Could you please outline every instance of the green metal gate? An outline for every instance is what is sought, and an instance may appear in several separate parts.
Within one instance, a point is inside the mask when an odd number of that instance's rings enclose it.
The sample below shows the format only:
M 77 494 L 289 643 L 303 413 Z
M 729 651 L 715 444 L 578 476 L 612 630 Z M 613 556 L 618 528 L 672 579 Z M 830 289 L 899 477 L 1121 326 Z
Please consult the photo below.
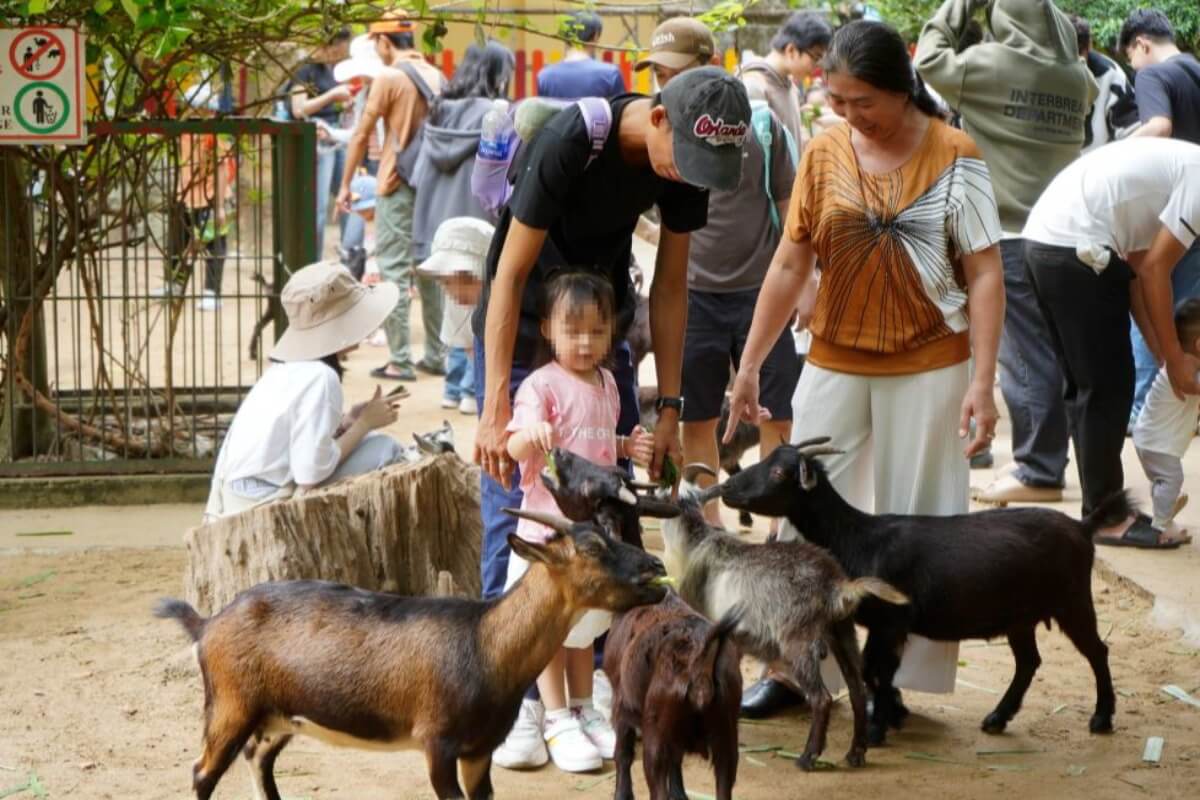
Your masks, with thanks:
M 262 371 L 266 352 L 285 324 L 277 293 L 291 271 L 316 260 L 316 142 L 314 125 L 249 119 L 93 125 L 89 145 L 71 148 L 0 148 L 0 475 L 207 471 L 236 407 Z

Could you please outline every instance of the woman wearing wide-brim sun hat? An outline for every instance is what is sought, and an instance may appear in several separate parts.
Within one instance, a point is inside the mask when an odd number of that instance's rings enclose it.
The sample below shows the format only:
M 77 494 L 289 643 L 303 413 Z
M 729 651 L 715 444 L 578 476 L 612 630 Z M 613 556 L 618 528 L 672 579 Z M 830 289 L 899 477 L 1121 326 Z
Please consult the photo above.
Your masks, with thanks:
M 271 364 L 240 405 L 217 457 L 205 520 L 229 515 L 302 491 L 400 462 L 403 450 L 394 438 L 375 431 L 396 420 L 397 399 L 383 396 L 378 386 L 373 397 L 344 411 L 339 356 L 350 351 L 382 324 L 399 299 L 399 288 L 391 282 L 366 287 L 337 262 L 321 262 L 300 269 L 291 276 L 280 297 L 290 325 L 270 354 Z

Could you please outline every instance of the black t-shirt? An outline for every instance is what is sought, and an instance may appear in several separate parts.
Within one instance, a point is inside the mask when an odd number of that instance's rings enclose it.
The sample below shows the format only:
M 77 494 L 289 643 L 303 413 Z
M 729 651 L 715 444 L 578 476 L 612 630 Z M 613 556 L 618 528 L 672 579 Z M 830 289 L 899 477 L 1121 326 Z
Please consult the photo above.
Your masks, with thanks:
M 322 94 L 338 85 L 330 65 L 320 63 L 310 62 L 303 65 L 296 73 L 290 88 L 303 87 L 310 100 Z M 309 117 L 319 118 L 335 126 L 339 116 L 337 103 L 330 103 Z M 289 96 L 289 112 L 291 111 Z
M 502 247 L 513 216 L 527 226 L 549 231 L 544 246 L 525 284 L 513 362 L 531 364 L 537 352 L 545 284 L 564 268 L 592 270 L 605 276 L 613 285 L 618 312 L 617 335 L 622 339 L 632 321 L 637 299 L 629 275 L 633 235 L 639 215 L 657 204 L 665 228 L 678 233 L 691 233 L 707 223 L 708 191 L 658 177 L 649 166 L 630 166 L 621 157 L 618 134 L 621 117 L 628 104 L 643 98 L 638 95 L 625 95 L 612 100 L 613 124 L 604 148 L 590 166 L 591 145 L 579 107 L 573 104 L 551 118 L 519 156 L 513 195 L 501 214 L 488 255 L 484 289 L 473 319 L 473 332 L 482 339 L 491 281 L 496 272 Z
M 1145 123 L 1154 117 L 1162 116 L 1170 119 L 1172 123 L 1172 137 L 1200 144 L 1200 63 L 1191 54 L 1182 54 L 1172 57 L 1161 63 L 1146 67 L 1136 73 L 1135 93 L 1141 121 Z

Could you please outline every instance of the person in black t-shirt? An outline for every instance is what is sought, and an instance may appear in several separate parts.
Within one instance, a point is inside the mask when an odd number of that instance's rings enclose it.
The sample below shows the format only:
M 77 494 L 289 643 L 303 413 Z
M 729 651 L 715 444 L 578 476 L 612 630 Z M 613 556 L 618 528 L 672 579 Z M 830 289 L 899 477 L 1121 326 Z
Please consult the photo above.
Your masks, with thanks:
M 1180 139 L 1200 145 L 1200 63 L 1193 55 L 1181 53 L 1175 43 L 1175 34 L 1170 22 L 1160 10 L 1139 9 L 1132 12 L 1122 27 L 1117 47 L 1136 71 L 1135 93 L 1141 126 L 1131 136 L 1149 136 Z M 1129 425 L 1131 430 L 1145 402 L 1160 365 L 1136 324 L 1130 322 L 1136 374 L 1134 399 Z M 1170 276 L 1175 303 L 1200 295 L 1200 243 L 1196 243 L 1180 259 Z
M 734 189 L 742 176 L 742 144 L 749 129 L 751 110 L 742 84 L 719 68 L 703 68 L 682 75 L 654 98 L 628 94 L 611 100 L 613 123 L 602 148 L 596 155 L 579 106 L 571 105 L 548 120 L 518 158 L 513 196 L 500 217 L 487 258 L 484 293 L 474 315 L 476 394 L 481 417 L 473 457 L 481 466 L 481 503 L 484 531 L 481 559 L 482 595 L 487 599 L 502 594 L 508 569 L 508 536 L 517 526 L 501 509 L 521 506 L 520 481 L 506 448 L 514 393 L 535 365 L 541 343 L 539 328 L 545 286 L 562 270 L 597 272 L 613 285 L 616 304 L 614 375 L 622 403 L 617 432 L 626 435 L 638 421 L 635 372 L 625 339 L 637 301 L 629 274 L 633 233 L 641 213 L 656 205 L 663 221 L 650 297 L 650 317 L 660 395 L 651 476 L 657 479 L 667 453 L 679 464 L 679 417 L 683 338 L 686 324 L 689 233 L 707 224 L 708 189 Z M 493 763 L 509 769 L 541 766 L 547 759 L 540 722 L 540 703 L 529 697 L 505 743 L 493 753 Z
M 1176 138 L 1200 144 L 1200 63 L 1193 55 L 1181 53 L 1175 43 L 1175 34 L 1170 22 L 1160 10 L 1138 9 L 1131 13 L 1122 27 L 1119 38 L 1119 49 L 1136 72 L 1135 91 L 1142 126 L 1132 136 L 1158 136 Z
M 293 119 L 318 121 L 317 185 L 316 214 L 318 258 L 323 257 L 324 232 L 330 195 L 340 183 L 340 164 L 344 162 L 344 150 L 333 147 L 329 141 L 325 126 L 338 127 L 341 104 L 351 102 L 353 95 L 349 87 L 338 83 L 333 74 L 333 64 L 348 58 L 351 35 L 349 29 L 343 28 L 333 35 L 327 44 L 314 51 L 310 58 L 294 74 L 288 89 L 289 110 Z
M 678 401 L 685 320 L 688 233 L 706 225 L 708 188 L 735 188 L 741 173 L 742 143 L 749 128 L 750 108 L 742 84 L 718 68 L 696 69 L 655 98 L 627 94 L 612 101 L 613 125 L 601 152 L 591 161 L 592 145 L 578 106 L 570 106 L 550 119 L 519 157 L 513 196 L 501 215 L 488 257 L 484 293 L 472 323 L 478 340 L 477 389 L 481 419 L 474 457 L 483 467 L 485 527 L 490 530 L 489 498 L 511 505 L 514 500 L 507 491 L 515 468 L 505 450 L 512 394 L 535 361 L 541 340 L 538 328 L 544 286 L 561 268 L 584 269 L 604 275 L 613 285 L 618 308 L 617 340 L 624 339 L 637 301 L 629 275 L 633 232 L 640 214 L 655 205 L 664 219 L 650 302 L 659 391 L 664 395 L 650 475 L 657 477 L 666 452 L 678 459 Z M 506 564 L 489 570 L 487 548 L 504 542 L 503 536 L 496 542 L 485 542 L 485 597 L 489 590 L 486 572 L 495 571 L 502 589 Z M 621 364 L 627 391 L 632 388 L 633 372 Z

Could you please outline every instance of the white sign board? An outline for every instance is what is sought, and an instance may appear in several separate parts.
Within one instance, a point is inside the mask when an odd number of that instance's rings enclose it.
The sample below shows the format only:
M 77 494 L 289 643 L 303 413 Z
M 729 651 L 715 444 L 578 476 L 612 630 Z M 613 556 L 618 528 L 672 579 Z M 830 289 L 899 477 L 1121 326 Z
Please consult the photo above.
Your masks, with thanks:
M 86 140 L 86 89 L 84 67 L 84 37 L 79 30 L 70 28 L 36 27 L 32 28 L 0 28 L 0 144 L 83 144 Z

